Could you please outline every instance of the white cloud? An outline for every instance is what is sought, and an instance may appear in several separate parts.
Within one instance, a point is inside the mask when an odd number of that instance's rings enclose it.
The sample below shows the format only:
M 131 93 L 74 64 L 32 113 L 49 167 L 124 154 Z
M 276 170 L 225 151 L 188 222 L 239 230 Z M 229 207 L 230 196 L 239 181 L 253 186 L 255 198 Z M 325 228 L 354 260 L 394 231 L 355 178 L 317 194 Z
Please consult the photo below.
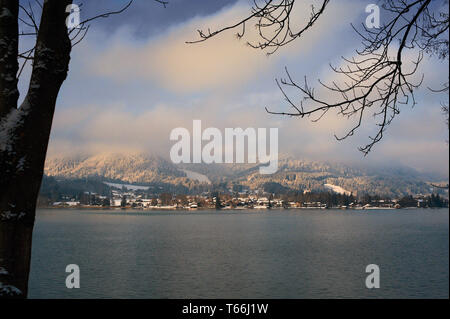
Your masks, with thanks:
M 284 48 L 269 58 L 260 50 L 256 50 L 245 45 L 246 41 L 258 42 L 258 37 L 255 29 L 248 25 L 245 38 L 239 41 L 235 36 L 239 29 L 222 34 L 205 42 L 194 44 L 185 44 L 187 40 L 198 39 L 195 29 L 202 28 L 214 30 L 232 23 L 249 14 L 249 6 L 240 2 L 233 6 L 227 8 L 212 16 L 206 17 L 198 17 L 172 28 L 166 33 L 151 39 L 146 43 L 133 43 L 129 41 L 131 34 L 130 30 L 117 33 L 106 48 L 103 43 L 100 50 L 96 52 L 99 48 L 94 48 L 92 57 L 87 67 L 89 72 L 122 82 L 137 79 L 148 81 L 175 92 L 203 92 L 210 89 L 235 88 L 271 71 L 282 58 L 298 59 L 305 58 L 316 46 L 330 37 L 348 24 L 352 17 L 352 6 L 350 1 L 343 1 L 338 4 L 331 3 L 328 11 L 303 38 Z M 310 11 L 309 4 L 303 2 L 296 6 L 295 14 L 297 21 L 305 22 L 309 17 Z
M 330 38 L 349 38 L 345 32 L 352 32 L 348 25 L 355 13 L 349 0 L 337 4 L 333 2 L 329 15 L 303 38 L 268 58 L 261 52 L 247 47 L 230 33 L 201 44 L 187 45 L 183 42 L 195 38 L 194 30 L 202 26 L 214 28 L 246 14 L 246 7 L 239 4 L 221 11 L 213 16 L 196 18 L 172 28 L 157 38 L 138 40 L 129 36 L 133 33 L 125 29 L 106 38 L 103 34 L 93 33 L 76 51 L 67 87 L 76 86 L 79 92 L 94 84 L 99 93 L 89 96 L 90 103 L 78 102 L 77 98 L 71 97 L 63 101 L 68 107 L 56 111 L 49 153 L 81 151 L 136 150 L 145 149 L 168 157 L 170 146 L 169 135 L 172 128 L 183 127 L 191 129 L 193 119 L 201 119 L 203 127 L 243 127 L 278 127 L 280 136 L 280 151 L 296 154 L 304 158 L 339 160 L 361 159 L 362 155 L 356 148 L 365 144 L 375 128 L 370 124 L 365 126 L 353 137 L 343 142 L 337 142 L 332 134 L 343 135 L 353 123 L 331 113 L 316 124 L 307 119 L 293 118 L 269 115 L 264 110 L 265 105 L 276 110 L 285 110 L 288 106 L 271 79 L 289 63 L 295 70 L 294 75 L 301 78 L 305 69 L 314 69 L 326 81 L 332 79 L 334 75 L 324 71 L 326 62 L 316 57 L 318 50 Z M 412 111 L 402 112 L 389 129 L 385 137 L 365 161 L 398 161 L 420 168 L 432 167 L 448 175 L 448 147 L 445 142 L 447 131 L 439 109 L 438 101 L 429 101 L 429 94 L 424 94 L 423 103 Z M 436 82 L 436 64 L 427 62 L 424 68 Z M 114 92 L 114 97 L 123 93 L 124 98 L 110 104 L 105 93 L 109 91 Z M 144 89 L 136 95 L 136 82 Z M 89 84 L 84 81 L 85 77 L 90 77 Z M 303 12 L 309 15 L 309 8 Z

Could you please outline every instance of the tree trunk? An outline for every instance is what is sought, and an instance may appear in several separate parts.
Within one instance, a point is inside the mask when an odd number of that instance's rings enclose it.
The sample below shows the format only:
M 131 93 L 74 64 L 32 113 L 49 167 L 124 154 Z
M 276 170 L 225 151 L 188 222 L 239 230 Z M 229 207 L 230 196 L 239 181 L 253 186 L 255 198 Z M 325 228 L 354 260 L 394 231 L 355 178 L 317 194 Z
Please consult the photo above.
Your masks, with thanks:
M 27 296 L 28 288 L 28 283 L 29 269 L 31 257 L 31 249 L 33 225 L 22 223 L 6 222 L 0 221 L 0 256 L 2 256 L 0 271 L 0 297 L 21 298 Z
M 66 9 L 67 5 L 72 4 L 72 0 L 48 0 L 44 3 L 34 55 L 32 73 L 28 93 L 19 109 L 16 105 L 11 106 L 10 101 L 0 98 L 0 169 L 1 173 L 0 186 L 0 297 L 14 297 L 23 298 L 27 296 L 31 254 L 32 232 L 35 219 L 36 202 L 43 174 L 45 159 L 57 97 L 61 86 L 67 75 L 70 58 L 71 46 L 65 22 L 67 16 Z M 5 0 L 0 2 L 0 11 L 6 5 L 14 6 L 19 1 Z M 3 42 L 1 36 L 8 31 L 0 24 L 0 50 Z M 4 61 L 0 55 L 0 70 L 8 69 Z M 13 74 L 9 73 L 7 80 Z M 17 77 L 15 72 L 13 78 Z

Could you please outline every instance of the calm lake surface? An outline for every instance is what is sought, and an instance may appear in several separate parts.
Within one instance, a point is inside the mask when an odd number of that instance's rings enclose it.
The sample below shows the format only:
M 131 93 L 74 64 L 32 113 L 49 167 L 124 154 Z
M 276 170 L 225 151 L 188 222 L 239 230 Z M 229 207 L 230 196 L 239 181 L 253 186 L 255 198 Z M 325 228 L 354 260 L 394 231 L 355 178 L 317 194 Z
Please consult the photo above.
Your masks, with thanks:
M 34 298 L 449 298 L 449 209 L 376 210 L 372 211 L 308 210 L 161 212 L 64 210 L 38 210 L 34 235 L 29 297 Z M 368 264 L 376 264 L 380 267 L 381 289 L 367 289 L 365 285 L 365 269 Z M 65 269 L 68 264 L 78 264 L 81 274 L 81 289 L 67 289 L 65 285 L 66 274 Z

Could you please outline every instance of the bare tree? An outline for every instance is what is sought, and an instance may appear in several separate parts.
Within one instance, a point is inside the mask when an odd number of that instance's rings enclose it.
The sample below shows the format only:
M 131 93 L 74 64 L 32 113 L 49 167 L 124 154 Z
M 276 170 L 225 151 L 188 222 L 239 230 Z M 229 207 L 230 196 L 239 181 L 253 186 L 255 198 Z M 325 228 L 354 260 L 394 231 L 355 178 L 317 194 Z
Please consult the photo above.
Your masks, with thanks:
M 89 23 L 93 20 L 122 12 L 131 5 L 132 0 L 122 10 L 110 12 L 82 21 L 76 29 L 68 30 L 66 22 L 69 12 L 65 12 L 73 0 L 48 0 L 41 2 L 34 0 L 26 3 L 18 0 L 0 0 L 0 178 L 0 297 L 23 298 L 27 296 L 31 254 L 32 234 L 35 218 L 36 202 L 42 179 L 45 160 L 57 97 L 63 83 L 67 76 L 72 47 L 81 41 L 89 29 Z M 28 62 L 32 63 L 28 91 L 19 107 L 18 79 Z M 19 38 L 35 36 L 34 45 L 23 52 L 19 52 Z M 40 17 L 35 14 L 35 9 L 40 10 Z M 166 1 L 154 0 L 165 5 Z
M 378 28 L 369 28 L 363 23 L 361 28 L 352 27 L 361 38 L 362 48 L 355 51 L 356 55 L 350 58 L 343 58 L 343 65 L 338 67 L 331 66 L 332 70 L 342 79 L 328 83 L 318 80 L 322 89 L 337 95 L 332 101 L 320 97 L 305 76 L 303 81 L 297 83 L 286 68 L 286 78 L 275 80 L 291 110 L 284 112 L 277 112 L 266 109 L 269 113 L 298 117 L 311 117 L 313 121 L 319 121 L 324 115 L 333 110 L 346 119 L 356 119 L 356 124 L 343 136 L 335 136 L 339 141 L 352 136 L 363 123 L 367 113 L 371 113 L 378 120 L 376 134 L 371 136 L 368 144 L 358 149 L 366 155 L 371 151 L 374 145 L 382 139 L 387 128 L 399 113 L 402 105 L 412 105 L 416 103 L 414 92 L 422 83 L 423 77 L 415 82 L 413 78 L 424 55 L 435 56 L 442 60 L 448 60 L 448 50 L 449 46 L 448 33 L 449 24 L 448 1 L 437 3 L 430 0 L 382 0 L 384 23 Z M 243 39 L 248 24 L 254 23 L 259 34 L 259 43 L 247 42 L 251 47 L 266 50 L 268 55 L 299 38 L 317 22 L 329 6 L 330 0 L 322 0 L 317 7 L 311 6 L 310 16 L 299 29 L 295 30 L 295 23 L 292 12 L 295 6 L 295 0 L 254 0 L 254 6 L 247 17 L 231 25 L 215 31 L 197 30 L 201 39 L 187 43 L 195 43 L 205 41 L 223 32 L 239 28 L 237 36 Z M 290 88 L 297 89 L 301 96 L 297 102 L 286 91 Z M 407 49 L 417 56 L 412 62 L 405 57 Z M 442 110 L 448 114 L 448 107 L 445 103 Z M 441 91 L 449 91 L 447 83 Z

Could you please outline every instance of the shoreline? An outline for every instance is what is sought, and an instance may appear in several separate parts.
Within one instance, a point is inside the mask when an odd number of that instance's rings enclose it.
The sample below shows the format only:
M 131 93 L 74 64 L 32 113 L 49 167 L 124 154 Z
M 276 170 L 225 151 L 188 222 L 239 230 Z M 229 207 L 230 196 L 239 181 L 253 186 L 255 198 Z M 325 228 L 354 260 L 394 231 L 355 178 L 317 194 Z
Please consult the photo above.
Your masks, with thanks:
M 201 211 L 209 210 L 226 211 L 235 211 L 250 210 L 259 211 L 282 210 L 327 210 L 331 209 L 336 210 L 363 210 L 361 211 L 370 210 L 400 210 L 423 209 L 449 209 L 449 207 L 403 207 L 399 208 L 387 207 L 365 207 L 367 208 L 360 207 L 350 208 L 332 207 L 328 208 L 318 207 L 291 207 L 285 208 L 281 207 L 265 208 L 251 208 L 247 207 L 243 208 L 226 208 L 216 209 L 215 207 L 195 208 L 187 208 L 181 207 L 177 208 L 173 207 L 154 207 L 144 208 L 122 207 L 110 207 L 88 206 L 75 206 L 71 207 L 61 206 L 42 206 L 35 209 L 53 209 L 76 210 L 94 210 L 117 211 L 128 211 L 132 210 L 137 212 L 142 211 Z

